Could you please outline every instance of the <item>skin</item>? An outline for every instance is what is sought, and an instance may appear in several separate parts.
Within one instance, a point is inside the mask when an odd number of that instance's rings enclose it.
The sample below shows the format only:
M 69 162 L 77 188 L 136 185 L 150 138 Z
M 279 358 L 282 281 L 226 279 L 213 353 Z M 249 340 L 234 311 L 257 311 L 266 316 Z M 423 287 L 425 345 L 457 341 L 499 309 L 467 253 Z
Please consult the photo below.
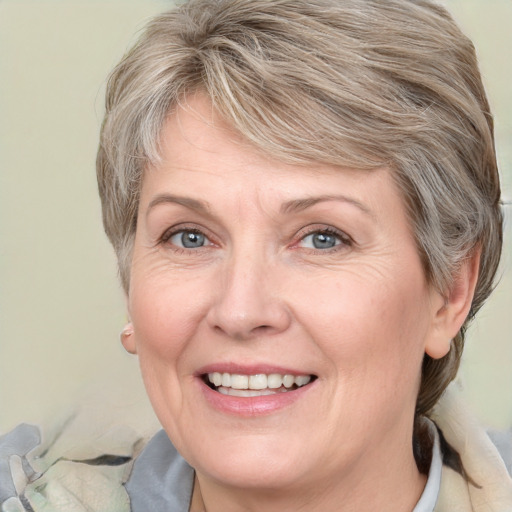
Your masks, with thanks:
M 468 312 L 475 280 L 476 264 L 462 270 L 451 291 L 443 296 L 427 283 L 402 200 L 387 168 L 366 172 L 317 164 L 298 166 L 281 163 L 248 146 L 214 111 L 206 98 L 197 94 L 168 118 L 162 132 L 162 162 L 146 171 L 142 186 L 128 300 L 133 334 L 124 338 L 125 349 L 138 355 L 147 391 L 158 418 L 179 451 L 196 470 L 197 479 L 192 510 L 223 511 L 411 511 L 422 493 L 426 478 L 416 469 L 411 446 L 414 410 L 424 352 L 441 358 Z M 270 412 L 243 416 L 219 410 L 205 399 L 204 385 L 196 372 L 211 364 L 276 365 L 318 377 L 295 401 Z M 205 245 L 197 248 L 180 248 L 182 232 L 195 230 L 206 235 Z M 327 249 L 314 247 L 313 234 L 328 231 L 337 245 Z

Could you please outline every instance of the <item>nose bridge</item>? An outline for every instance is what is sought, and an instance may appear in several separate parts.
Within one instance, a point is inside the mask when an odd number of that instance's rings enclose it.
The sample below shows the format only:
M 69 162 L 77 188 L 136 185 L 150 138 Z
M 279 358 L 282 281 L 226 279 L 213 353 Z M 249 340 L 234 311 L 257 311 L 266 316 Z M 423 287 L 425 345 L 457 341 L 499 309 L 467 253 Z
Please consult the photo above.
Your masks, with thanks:
M 224 263 L 223 268 L 219 276 L 219 287 L 215 301 L 210 311 L 209 320 L 212 327 L 235 339 L 241 340 L 264 334 L 273 334 L 283 331 L 289 325 L 289 314 L 283 299 L 280 295 L 277 277 L 277 263 L 270 258 L 260 244 L 245 244 L 234 248 Z

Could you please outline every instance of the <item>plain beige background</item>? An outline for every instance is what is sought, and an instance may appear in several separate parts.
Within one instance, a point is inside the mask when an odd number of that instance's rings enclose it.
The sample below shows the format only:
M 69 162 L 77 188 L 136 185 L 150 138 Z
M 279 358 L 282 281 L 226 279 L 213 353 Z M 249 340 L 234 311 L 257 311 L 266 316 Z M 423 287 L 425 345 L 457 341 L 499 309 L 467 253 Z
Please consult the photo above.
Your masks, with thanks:
M 172 2 L 132 0 L 75 1 L 67 0 L 0 0 L 0 433 L 22 421 L 41 422 L 61 413 L 88 395 L 111 401 L 115 408 L 134 405 L 144 411 L 141 417 L 149 418 L 135 360 L 122 351 L 117 337 L 125 321 L 124 298 L 117 280 L 114 256 L 102 231 L 99 202 L 96 196 L 94 161 L 99 127 L 101 122 L 105 78 L 149 16 L 170 6 Z M 509 221 L 502 282 L 470 332 L 462 372 L 464 392 L 473 409 L 485 423 L 501 428 L 512 426 L 512 283 L 511 226 Z M 510 92 L 512 39 L 509 23 L 512 17 L 512 0 L 445 0 L 464 28 L 475 39 L 497 124 L 498 152 L 504 179 L 505 200 L 512 197 L 512 99 Z

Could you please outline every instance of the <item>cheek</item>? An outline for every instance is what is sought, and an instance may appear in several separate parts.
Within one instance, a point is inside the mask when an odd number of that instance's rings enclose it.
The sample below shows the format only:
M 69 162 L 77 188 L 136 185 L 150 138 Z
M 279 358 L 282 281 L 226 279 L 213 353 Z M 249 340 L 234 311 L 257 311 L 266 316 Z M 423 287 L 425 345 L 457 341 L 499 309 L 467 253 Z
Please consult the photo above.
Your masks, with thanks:
M 186 278 L 179 273 L 163 272 L 140 272 L 135 266 L 132 271 L 129 299 L 129 311 L 134 330 L 134 336 L 141 372 L 148 396 L 161 423 L 171 432 L 177 432 L 176 419 L 180 417 L 185 401 L 183 382 L 191 377 L 186 358 L 190 352 L 193 339 L 204 312 L 204 302 L 198 293 L 200 283 L 195 280 Z
M 325 286 L 297 288 L 295 295 L 301 302 L 301 317 L 311 337 L 325 354 L 331 365 L 331 370 L 338 373 L 338 379 L 342 386 L 350 380 L 352 389 L 361 386 L 361 394 L 387 391 L 404 383 L 413 388 L 418 379 L 424 351 L 424 341 L 428 328 L 428 310 L 425 299 L 425 292 L 421 272 L 411 275 L 406 279 L 397 278 L 376 279 L 374 274 L 364 272 L 358 276 L 345 274 L 341 280 L 324 280 Z M 372 276 L 367 280 L 360 275 Z
M 204 295 L 205 284 L 203 279 L 177 272 L 170 272 L 165 267 L 159 270 L 153 268 L 151 272 L 139 272 L 139 268 L 133 267 L 129 297 L 129 314 L 134 327 L 134 333 L 137 351 L 145 380 L 158 377 L 158 372 L 162 373 L 162 378 L 166 378 L 164 370 L 168 371 L 179 364 L 181 356 L 192 338 L 206 311 L 206 299 Z M 174 370 L 170 373 L 175 374 Z

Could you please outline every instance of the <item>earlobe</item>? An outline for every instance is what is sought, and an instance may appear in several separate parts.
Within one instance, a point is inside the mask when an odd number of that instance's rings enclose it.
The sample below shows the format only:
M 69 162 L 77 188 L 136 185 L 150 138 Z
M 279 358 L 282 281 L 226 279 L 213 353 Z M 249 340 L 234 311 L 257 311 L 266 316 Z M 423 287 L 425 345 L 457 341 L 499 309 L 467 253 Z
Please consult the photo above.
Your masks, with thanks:
M 125 326 L 121 332 L 120 337 L 121 342 L 126 351 L 132 354 L 136 354 L 136 346 L 134 338 L 134 331 L 133 326 L 131 322 L 128 322 Z
M 460 330 L 470 311 L 477 281 L 479 272 L 480 254 L 480 249 L 476 248 L 464 262 L 455 277 L 446 295 L 438 295 L 439 300 L 438 307 L 434 306 L 434 316 L 425 348 L 425 352 L 434 359 L 439 359 L 448 354 L 452 341 Z

